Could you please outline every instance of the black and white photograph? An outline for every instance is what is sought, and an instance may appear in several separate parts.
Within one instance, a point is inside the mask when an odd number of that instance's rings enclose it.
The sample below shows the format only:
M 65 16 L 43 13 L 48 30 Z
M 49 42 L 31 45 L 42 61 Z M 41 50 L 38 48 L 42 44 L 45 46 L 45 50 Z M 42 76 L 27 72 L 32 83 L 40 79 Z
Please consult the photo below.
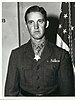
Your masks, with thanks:
M 69 96 L 70 97 L 74 97 L 75 95 L 75 2 L 2 2 L 2 97 L 53 97 L 65 97 Z

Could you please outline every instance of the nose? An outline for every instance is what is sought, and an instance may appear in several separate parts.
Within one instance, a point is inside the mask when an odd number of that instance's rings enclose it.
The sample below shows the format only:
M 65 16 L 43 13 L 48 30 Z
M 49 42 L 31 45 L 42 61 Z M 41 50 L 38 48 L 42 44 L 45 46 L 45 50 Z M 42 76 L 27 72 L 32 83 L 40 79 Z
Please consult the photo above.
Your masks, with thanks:
M 38 29 L 38 23 L 35 23 L 34 25 L 34 29 Z

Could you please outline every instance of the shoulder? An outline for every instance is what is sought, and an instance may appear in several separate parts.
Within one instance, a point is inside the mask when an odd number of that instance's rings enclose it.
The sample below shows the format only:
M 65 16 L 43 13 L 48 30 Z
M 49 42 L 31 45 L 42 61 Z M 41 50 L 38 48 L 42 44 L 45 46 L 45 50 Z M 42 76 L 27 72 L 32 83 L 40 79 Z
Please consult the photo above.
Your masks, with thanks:
M 69 62 L 70 65 L 71 61 L 71 57 L 68 51 L 66 51 L 66 50 L 59 47 L 54 44 L 50 43 L 49 44 L 51 50 L 52 48 L 52 57 L 57 58 L 55 59 L 60 59 L 62 61 L 60 62 L 65 62 L 65 63 Z
M 56 45 L 50 42 L 47 44 L 49 44 L 49 48 L 52 49 L 53 54 L 57 55 L 58 56 L 62 56 L 69 55 L 69 52 L 64 49 L 63 49 L 60 47 L 59 47 Z
M 11 51 L 14 53 L 21 53 L 22 52 L 23 53 L 27 48 L 30 44 L 30 39 L 28 42 L 24 44 L 19 47 L 16 48 Z
M 69 51 L 65 51 L 67 50 L 60 48 L 62 47 L 59 47 L 56 45 L 50 42 L 48 43 L 50 48 L 51 48 L 55 51 L 58 52 L 56 51 L 62 52 L 66 52 L 67 53 Z

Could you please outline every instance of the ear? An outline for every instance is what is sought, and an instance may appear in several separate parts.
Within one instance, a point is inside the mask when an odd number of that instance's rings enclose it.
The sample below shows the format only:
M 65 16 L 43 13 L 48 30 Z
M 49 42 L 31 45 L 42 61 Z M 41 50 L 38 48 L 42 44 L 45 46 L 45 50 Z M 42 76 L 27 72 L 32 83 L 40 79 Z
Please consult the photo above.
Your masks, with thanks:
M 48 28 L 49 24 L 49 23 L 48 19 L 46 23 L 46 28 Z

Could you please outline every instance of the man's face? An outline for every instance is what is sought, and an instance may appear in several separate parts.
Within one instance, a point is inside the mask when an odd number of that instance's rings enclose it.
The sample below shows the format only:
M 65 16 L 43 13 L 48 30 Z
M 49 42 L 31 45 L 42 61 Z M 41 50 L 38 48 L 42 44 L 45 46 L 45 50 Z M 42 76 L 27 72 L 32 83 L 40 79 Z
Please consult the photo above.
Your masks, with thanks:
M 28 13 L 27 18 L 27 27 L 30 34 L 30 37 L 38 40 L 39 38 L 40 40 L 43 36 L 45 31 L 46 24 L 45 20 L 43 16 L 40 12 L 30 12 L 32 13 Z

